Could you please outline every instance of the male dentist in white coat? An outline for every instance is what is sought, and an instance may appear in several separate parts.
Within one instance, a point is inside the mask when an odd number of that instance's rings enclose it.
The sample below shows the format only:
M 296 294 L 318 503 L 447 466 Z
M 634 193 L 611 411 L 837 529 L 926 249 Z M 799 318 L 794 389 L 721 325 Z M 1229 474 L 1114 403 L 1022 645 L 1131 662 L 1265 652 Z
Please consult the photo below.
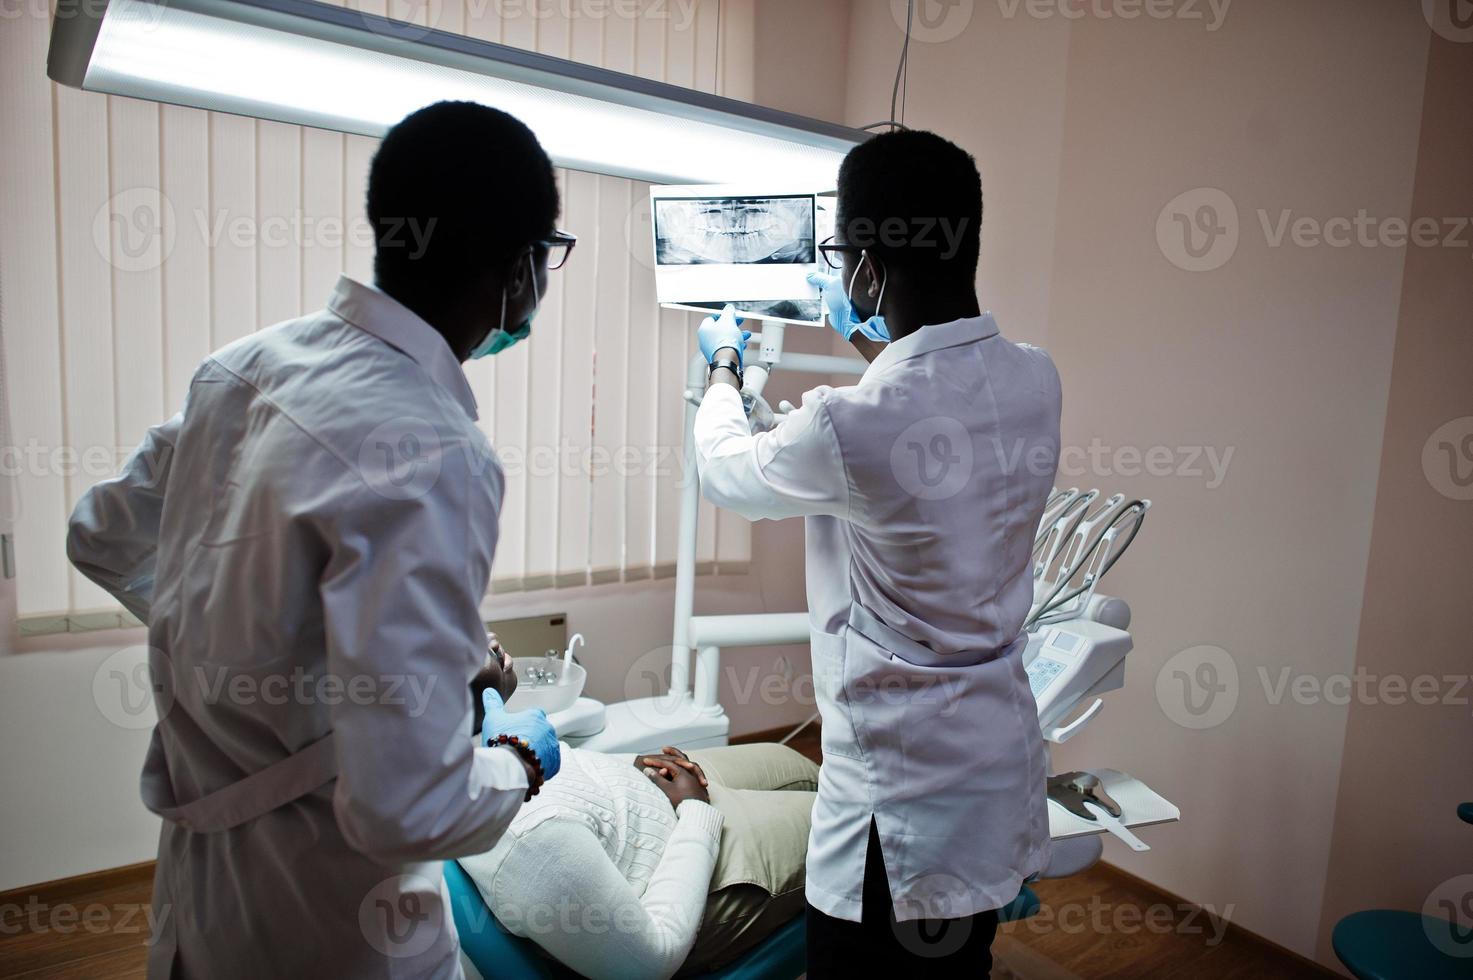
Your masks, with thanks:
M 503 479 L 495 454 L 475 423 L 477 409 L 461 363 L 526 337 L 548 274 L 571 250 L 571 237 L 554 231 L 559 199 L 550 162 L 529 129 L 507 114 L 471 103 L 440 103 L 411 114 L 386 135 L 372 164 L 366 205 L 377 236 L 374 287 L 342 277 L 325 310 L 260 331 L 214 353 L 199 366 L 180 414 L 150 432 L 119 477 L 91 489 L 75 507 L 68 540 L 69 558 L 146 623 L 158 716 L 142 780 L 144 802 L 164 819 L 154 889 L 155 922 L 148 974 L 154 978 L 455 978 L 463 975 L 440 862 L 492 848 L 520 806 L 559 766 L 557 735 L 541 712 L 508 713 L 490 690 L 481 747 L 464 736 L 473 715 L 468 683 L 487 657 L 487 635 L 479 614 L 497 541 Z
M 988 976 L 998 912 L 1048 860 L 1044 749 L 1022 658 L 1021 628 L 1031 603 L 1030 549 L 1057 467 L 1061 398 L 1059 376 L 1045 351 L 1003 339 L 992 316 L 979 310 L 975 288 L 982 206 L 980 178 L 970 155 L 932 133 L 903 131 L 876 137 L 852 150 L 839 172 L 837 237 L 819 248 L 839 277 L 818 275 L 831 323 L 872 362 L 857 386 L 810 390 L 800 407 L 768 432 L 751 434 L 739 393 L 745 337 L 731 310 L 702 324 L 700 342 L 711 364 L 710 382 L 695 423 L 698 471 L 707 499 L 755 519 L 806 516 L 807 581 L 815 687 L 822 716 L 822 767 L 807 856 L 808 976 Z

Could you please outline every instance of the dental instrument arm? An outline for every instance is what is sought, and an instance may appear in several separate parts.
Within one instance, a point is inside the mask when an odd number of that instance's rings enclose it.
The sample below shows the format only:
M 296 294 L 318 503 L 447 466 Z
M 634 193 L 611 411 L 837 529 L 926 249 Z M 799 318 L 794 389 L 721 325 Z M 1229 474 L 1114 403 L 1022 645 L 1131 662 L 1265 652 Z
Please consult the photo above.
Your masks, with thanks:
M 1115 565 L 1134 541 L 1142 526 L 1150 501 L 1134 500 L 1119 508 L 1120 501 L 1113 497 L 1107 503 L 1107 510 L 1098 519 L 1109 518 L 1098 531 L 1073 544 L 1075 552 L 1064 555 L 1064 563 L 1051 590 L 1036 603 L 1025 623 L 1025 628 L 1046 620 L 1049 615 L 1092 589 Z M 1084 570 L 1084 582 L 1071 589 L 1068 585 L 1080 570 Z M 1081 523 L 1077 518 L 1069 531 L 1071 539 Z M 1122 528 L 1126 528 L 1126 537 L 1117 544 L 1116 537 Z
M 722 823 L 721 811 L 698 799 L 680 802 L 674 828 L 642 894 L 629 883 L 590 829 L 573 820 L 549 819 L 501 845 L 510 849 L 489 885 L 488 905 L 510 932 L 531 939 L 567 967 L 592 980 L 642 980 L 672 977 L 685 961 L 696 938 L 718 852 Z
M 183 411 L 163 423 L 150 429 L 117 476 L 97 484 L 84 493 L 71 514 L 66 545 L 67 558 L 85 576 L 102 587 L 138 619 L 147 624 L 153 593 L 158 537 L 174 448 L 183 420 Z

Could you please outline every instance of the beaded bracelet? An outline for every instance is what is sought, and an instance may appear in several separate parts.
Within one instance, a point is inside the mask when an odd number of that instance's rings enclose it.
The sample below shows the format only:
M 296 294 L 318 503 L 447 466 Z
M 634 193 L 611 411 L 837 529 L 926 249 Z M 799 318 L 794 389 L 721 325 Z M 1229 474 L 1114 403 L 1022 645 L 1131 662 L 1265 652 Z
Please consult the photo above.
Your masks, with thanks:
M 510 747 L 526 762 L 533 767 L 536 775 L 536 782 L 534 786 L 529 786 L 529 790 L 539 788 L 545 781 L 543 768 L 535 752 L 524 738 L 505 734 L 499 734 L 487 745 L 504 745 Z

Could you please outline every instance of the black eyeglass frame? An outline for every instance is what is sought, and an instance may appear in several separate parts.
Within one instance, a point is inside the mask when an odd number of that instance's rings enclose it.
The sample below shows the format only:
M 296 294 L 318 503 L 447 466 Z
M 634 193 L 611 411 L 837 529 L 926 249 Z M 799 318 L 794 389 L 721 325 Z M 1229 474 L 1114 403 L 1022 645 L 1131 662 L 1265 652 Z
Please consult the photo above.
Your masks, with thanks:
M 531 245 L 543 248 L 548 254 L 548 262 L 547 267 L 549 271 L 555 271 L 565 266 L 577 242 L 577 236 L 559 229 L 554 231 L 549 238 L 535 240 Z M 553 257 L 555 250 L 562 248 L 561 256 L 554 265 Z
M 830 269 L 839 270 L 843 268 L 841 256 L 846 253 L 862 253 L 865 249 L 860 246 L 837 243 L 832 236 L 817 246 L 817 250 Z

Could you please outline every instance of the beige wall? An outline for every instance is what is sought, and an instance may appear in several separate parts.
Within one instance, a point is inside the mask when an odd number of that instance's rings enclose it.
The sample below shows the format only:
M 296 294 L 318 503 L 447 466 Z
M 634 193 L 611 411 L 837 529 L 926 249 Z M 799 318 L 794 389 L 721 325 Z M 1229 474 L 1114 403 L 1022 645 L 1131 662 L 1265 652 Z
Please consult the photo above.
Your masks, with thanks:
M 1064 165 L 1058 209 L 1050 344 L 1061 362 L 1067 394 L 1066 442 L 1211 447 L 1236 453 L 1221 487 L 1181 478 L 1101 481 L 1157 501 L 1141 547 L 1111 584 L 1134 603 L 1138 619 L 1134 679 L 1091 734 L 1059 755 L 1069 766 L 1114 759 L 1160 785 L 1187 815 L 1180 826 L 1159 834 L 1159 850 L 1139 856 L 1112 847 L 1111 859 L 1192 900 L 1233 909 L 1231 919 L 1300 953 L 1312 953 L 1329 853 L 1346 709 L 1329 704 L 1272 703 L 1259 671 L 1327 677 L 1353 668 L 1403 258 L 1390 249 L 1269 248 L 1255 212 L 1404 215 L 1408 208 L 1427 29 L 1416 11 L 1383 3 L 1238 6 L 1215 35 L 1187 23 L 1080 23 L 1071 37 Z M 1157 212 L 1178 192 L 1205 185 L 1223 189 L 1237 202 L 1241 239 L 1234 258 L 1215 272 L 1185 272 L 1164 259 L 1153 234 Z M 1199 731 L 1182 728 L 1158 702 L 1154 680 L 1171 656 L 1201 643 L 1225 649 L 1236 665 L 1238 704 L 1223 724 Z M 1325 24 L 1334 19 L 1341 36 L 1325 44 Z
M 1395 697 L 1356 701 L 1350 708 L 1319 934 L 1319 955 L 1327 959 L 1330 930 L 1342 915 L 1367 907 L 1422 909 L 1429 899 L 1466 897 L 1470 882 L 1450 880 L 1468 874 L 1473 828 L 1454 817 L 1456 804 L 1473 798 L 1473 692 L 1443 678 L 1468 678 L 1473 656 L 1467 625 L 1469 558 L 1473 551 L 1473 487 L 1466 486 L 1473 455 L 1459 443 L 1473 431 L 1473 278 L 1468 249 L 1423 248 L 1407 255 L 1357 652 L 1356 665 L 1372 677 L 1437 678 L 1420 703 Z M 1473 88 L 1473 50 L 1438 37 L 1431 41 L 1411 214 L 1429 216 L 1473 216 L 1473 190 L 1468 180 L 1473 151 L 1473 124 L 1468 97 Z M 1464 488 L 1453 481 L 1445 443 L 1453 443 Z
M 845 110 L 850 15 L 849 0 L 755 0 L 753 23 L 754 41 L 760 63 L 753 79 L 753 102 L 825 120 L 841 121 Z
M 909 92 L 904 120 L 907 126 L 938 130 L 966 147 L 976 158 L 984 179 L 984 215 L 978 287 L 983 307 L 992 309 L 1006 335 L 1040 344 L 1047 344 L 1063 134 L 1069 22 L 1061 18 L 1041 21 L 1003 16 L 995 3 L 977 3 L 964 31 L 952 39 L 927 41 L 926 37 L 948 38 L 949 29 L 935 36 L 918 29 L 909 60 Z M 846 121 L 859 126 L 887 118 L 896 65 L 900 50 L 904 2 L 852 3 Z M 937 11 L 943 6 L 926 0 Z
M 1046 344 L 1065 378 L 1065 446 L 1172 450 L 1152 476 L 1128 455 L 1059 479 L 1155 500 L 1141 540 L 1107 584 L 1136 610 L 1129 682 L 1083 736 L 1056 751 L 1055 768 L 1110 765 L 1137 773 L 1182 807 L 1182 823 L 1146 834 L 1156 849 L 1140 855 L 1108 842 L 1105 858 L 1298 952 L 1332 962 L 1323 935 L 1332 918 L 1356 907 L 1387 903 L 1418 908 L 1430 887 L 1455 871 L 1452 800 L 1468 796 L 1468 710 L 1350 708 L 1312 691 L 1361 665 L 1408 674 L 1469 669 L 1451 617 L 1468 590 L 1467 543 L 1447 528 L 1468 526 L 1468 505 L 1431 500 L 1417 460 L 1434 423 L 1468 413 L 1467 312 L 1435 277 L 1468 276 L 1469 248 L 1334 247 L 1270 242 L 1284 208 L 1297 218 L 1466 214 L 1468 45 L 1442 45 L 1443 67 L 1428 77 L 1429 30 L 1416 5 L 1364 2 L 1238 3 L 1221 15 L 1195 4 L 1205 19 L 1100 16 L 1130 5 L 1082 5 L 1097 12 L 1066 20 L 1055 6 L 978 2 L 958 35 L 913 45 L 908 124 L 940 130 L 978 157 L 986 196 L 980 293 L 1009 336 Z M 853 3 L 847 121 L 884 116 L 900 34 L 889 3 Z M 1238 248 L 1226 262 L 1195 272 L 1169 211 L 1158 241 L 1157 220 L 1173 197 L 1198 188 L 1219 188 L 1237 209 Z M 1228 688 L 1212 702 L 1194 685 L 1192 715 L 1179 682 L 1206 662 Z M 1227 461 L 1222 480 L 1190 474 L 1184 453 L 1210 449 Z M 1438 125 L 1422 118 L 1423 91 L 1442 99 Z M 1310 694 L 1277 697 L 1286 670 Z M 1420 384 L 1427 364 L 1442 365 L 1433 394 Z M 1410 602 L 1431 575 L 1442 577 L 1425 601 Z M 1389 409 L 1394 352 L 1402 395 Z M 1426 792 L 1444 766 L 1450 786 Z M 1189 196 L 1180 210 L 1195 217 L 1199 200 Z M 1413 200 L 1418 152 L 1425 158 Z

